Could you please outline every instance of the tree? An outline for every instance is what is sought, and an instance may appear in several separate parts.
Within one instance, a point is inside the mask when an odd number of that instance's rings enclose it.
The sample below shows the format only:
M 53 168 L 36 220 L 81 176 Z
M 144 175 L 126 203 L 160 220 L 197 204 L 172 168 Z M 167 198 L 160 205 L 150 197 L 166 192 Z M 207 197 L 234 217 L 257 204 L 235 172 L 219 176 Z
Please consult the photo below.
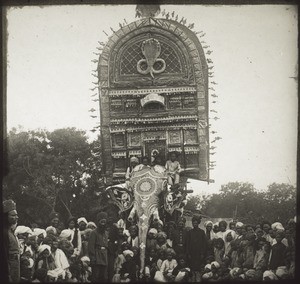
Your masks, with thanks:
M 44 223 L 47 221 L 41 215 L 47 216 L 53 210 L 61 211 L 66 220 L 72 214 L 78 215 L 87 214 L 91 204 L 99 202 L 94 192 L 99 188 L 103 187 L 101 176 L 101 168 L 100 139 L 89 144 L 84 131 L 77 130 L 74 128 L 67 128 L 65 129 L 59 129 L 52 132 L 42 130 L 34 131 L 22 131 L 18 132 L 17 129 L 13 129 L 9 132 L 8 139 L 8 150 L 9 172 L 8 176 L 4 180 L 4 197 L 16 199 L 21 218 L 27 215 L 27 221 L 34 220 L 38 223 Z
M 288 218 L 292 218 L 296 212 L 296 189 L 292 185 L 272 183 L 266 191 L 257 191 L 252 184 L 240 182 L 232 182 L 221 186 L 220 193 L 211 195 L 203 204 L 203 212 L 210 217 L 237 218 L 243 222 L 250 223 L 258 223 L 264 220 L 268 220 L 271 222 L 279 221 L 284 223 Z
M 185 207 L 183 208 L 186 210 L 188 210 L 193 212 L 199 210 L 200 210 L 201 206 L 201 196 L 199 195 L 192 195 L 187 197 L 187 203 Z

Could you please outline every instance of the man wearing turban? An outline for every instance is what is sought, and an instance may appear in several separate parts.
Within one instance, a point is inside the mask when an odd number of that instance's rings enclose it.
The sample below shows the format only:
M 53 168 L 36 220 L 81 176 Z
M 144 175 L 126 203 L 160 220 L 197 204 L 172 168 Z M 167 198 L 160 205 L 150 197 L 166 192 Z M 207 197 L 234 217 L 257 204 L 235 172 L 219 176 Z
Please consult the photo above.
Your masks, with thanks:
M 108 217 L 106 212 L 99 212 L 97 215 L 97 228 L 90 233 L 90 237 L 88 243 L 88 251 L 92 270 L 91 281 L 94 282 L 106 282 L 107 278 L 106 274 L 107 270 L 108 260 L 108 232 L 106 228 L 107 222 Z
M 201 216 L 193 216 L 192 221 L 193 229 L 189 230 L 186 237 L 186 249 L 189 266 L 192 271 L 192 281 L 199 282 L 200 280 L 200 271 L 202 267 L 204 267 L 207 250 L 207 239 L 204 231 L 198 227 L 201 221 Z
M 129 181 L 131 177 L 132 172 L 136 165 L 137 166 L 139 163 L 139 159 L 136 157 L 131 157 L 130 160 L 130 166 L 127 168 L 125 176 L 126 182 L 126 187 L 128 188 L 130 183 L 129 182 Z
M 9 282 L 13 282 L 15 283 L 20 282 L 20 256 L 19 243 L 14 233 L 14 229 L 16 228 L 18 219 L 18 215 L 16 209 L 16 203 L 12 200 L 4 200 L 3 203 L 3 214 L 4 244 L 4 249 L 5 257 L 7 261 L 7 265 L 8 275 Z

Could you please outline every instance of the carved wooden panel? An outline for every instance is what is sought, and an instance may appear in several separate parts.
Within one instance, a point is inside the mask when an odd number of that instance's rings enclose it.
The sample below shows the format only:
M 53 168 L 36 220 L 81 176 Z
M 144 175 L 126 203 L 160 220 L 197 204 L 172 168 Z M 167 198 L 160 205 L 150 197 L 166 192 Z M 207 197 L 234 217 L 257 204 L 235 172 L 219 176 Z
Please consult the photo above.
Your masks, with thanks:
M 126 169 L 126 159 L 125 157 L 122 157 L 118 158 L 113 158 L 113 166 L 115 171 L 125 171 Z
M 110 101 L 110 111 L 113 112 L 118 112 L 116 113 L 122 112 L 124 111 L 124 107 L 122 98 L 111 98 Z
M 183 108 L 194 108 L 198 105 L 197 104 L 196 96 L 192 94 L 184 94 L 186 95 L 182 96 L 182 102 Z
M 169 97 L 169 100 L 168 105 L 169 109 L 181 109 L 182 107 L 182 102 L 181 95 L 176 95 L 178 94 L 174 95 L 173 95 Z
M 114 133 L 116 134 L 112 134 L 112 147 L 115 148 L 121 148 L 125 147 L 125 135 L 121 133 Z
M 131 147 L 140 146 L 141 144 L 141 135 L 138 131 L 137 133 L 130 133 L 129 136 L 129 146 Z
M 198 154 L 191 154 L 187 153 L 186 155 L 185 153 L 186 162 L 186 166 L 189 167 L 198 167 L 199 165 L 199 159 Z
M 182 139 L 181 130 L 176 130 L 178 131 L 169 131 L 168 136 L 169 134 L 169 144 L 180 144 L 182 143 Z
M 198 141 L 198 135 L 196 130 L 184 130 L 184 142 L 187 144 L 196 144 Z
M 126 99 L 125 106 L 125 110 L 126 112 L 130 112 L 132 111 L 136 112 L 139 108 L 140 107 L 138 99 L 134 98 L 132 99 Z

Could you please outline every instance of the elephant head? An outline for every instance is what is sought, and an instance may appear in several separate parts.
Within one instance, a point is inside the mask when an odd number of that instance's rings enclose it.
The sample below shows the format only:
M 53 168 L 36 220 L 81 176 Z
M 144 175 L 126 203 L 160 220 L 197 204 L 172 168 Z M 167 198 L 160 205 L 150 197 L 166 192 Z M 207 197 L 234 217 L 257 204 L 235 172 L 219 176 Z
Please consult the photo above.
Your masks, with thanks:
M 132 188 L 134 196 L 134 203 L 133 208 L 129 216 L 131 219 L 135 213 L 138 219 L 140 255 L 140 272 L 142 276 L 145 265 L 145 253 L 147 233 L 148 232 L 150 219 L 152 215 L 154 219 L 159 219 L 158 209 L 160 204 L 160 195 L 163 191 L 167 189 L 167 175 L 164 167 L 157 165 L 153 167 L 145 167 L 138 171 L 133 172 L 130 181 L 130 187 Z

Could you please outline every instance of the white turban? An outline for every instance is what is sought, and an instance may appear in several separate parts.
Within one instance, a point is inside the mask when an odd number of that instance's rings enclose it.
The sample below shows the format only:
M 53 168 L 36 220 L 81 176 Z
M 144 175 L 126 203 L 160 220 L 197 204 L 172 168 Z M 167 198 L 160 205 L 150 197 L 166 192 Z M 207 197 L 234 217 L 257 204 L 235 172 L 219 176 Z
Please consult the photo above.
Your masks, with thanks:
M 202 279 L 209 279 L 213 277 L 213 273 L 211 272 L 207 272 L 209 273 L 206 273 L 202 275 Z
M 39 246 L 38 249 L 38 254 L 40 254 L 47 249 L 49 252 L 50 254 L 51 252 L 51 247 L 49 245 L 43 244 Z
M 232 278 L 236 278 L 238 275 L 240 271 L 240 268 L 236 267 L 235 267 L 231 269 L 229 273 Z
M 38 228 L 34 228 L 36 229 L 33 229 L 33 235 L 38 236 L 42 234 L 43 234 L 44 238 L 45 238 L 47 234 L 46 231 L 46 230 Z
M 244 226 L 245 225 L 241 222 L 237 222 L 236 224 L 236 228 L 240 228 Z
M 81 217 L 79 219 L 78 217 L 77 223 L 80 224 L 80 222 L 84 222 L 87 226 L 88 223 L 86 219 L 87 218 Z
M 92 226 L 96 228 L 97 228 L 97 225 L 93 222 L 91 221 L 87 223 L 87 228 L 90 228 Z
M 47 227 L 46 230 L 47 234 L 49 231 L 53 231 L 56 236 L 57 232 L 57 231 L 55 227 L 51 226 Z
M 283 226 L 280 222 L 276 222 L 271 225 L 272 230 L 277 231 L 284 231 L 285 230 Z
M 279 266 L 276 271 L 275 273 L 278 278 L 282 278 L 283 276 L 287 276 L 289 274 L 287 269 L 286 266 Z
M 148 233 L 152 233 L 156 235 L 157 235 L 158 232 L 157 229 L 153 228 L 151 228 Z
M 125 229 L 126 225 L 123 219 L 119 219 L 116 224 L 117 228 L 121 228 Z
M 130 163 L 134 162 L 139 163 L 139 159 L 136 157 L 131 157 L 130 159 Z
M 33 252 L 31 246 L 27 246 L 25 250 L 25 252 L 29 252 L 31 257 L 32 255 L 33 257 Z
M 60 235 L 59 237 L 63 239 L 68 239 L 74 232 L 73 230 L 69 229 L 64 229 L 66 230 L 62 230 Z
M 213 222 L 211 221 L 205 221 L 204 224 L 205 229 L 206 228 L 208 224 L 214 225 L 213 224 Z
M 213 265 L 216 269 L 220 268 L 220 264 L 216 261 L 213 261 L 211 264 L 211 268 Z
M 31 258 L 27 259 L 29 260 L 29 263 L 28 268 L 32 268 L 34 264 L 34 260 Z
M 270 280 L 276 280 L 278 279 L 276 275 L 270 270 L 266 270 L 263 274 L 263 280 L 266 280 L 265 277 L 269 277 Z
M 125 229 L 123 232 L 123 236 L 124 235 L 128 237 L 130 236 L 129 230 Z
M 20 234 L 24 234 L 26 233 L 30 235 L 34 234 L 33 233 L 32 231 L 29 227 L 25 226 L 24 226 L 20 225 L 22 226 L 17 226 L 14 233 L 16 236 Z
M 82 256 L 80 260 L 83 262 L 90 262 L 90 258 L 87 256 L 83 256 L 83 258 Z
M 229 233 L 230 233 L 234 241 L 237 237 L 237 235 L 235 231 L 233 230 L 229 230 L 231 229 L 227 230 L 226 230 L 224 234 L 224 241 L 226 241 L 226 238 Z
M 123 254 L 126 258 L 126 255 L 130 255 L 132 258 L 134 255 L 134 253 L 130 250 L 125 250 L 124 249 Z

